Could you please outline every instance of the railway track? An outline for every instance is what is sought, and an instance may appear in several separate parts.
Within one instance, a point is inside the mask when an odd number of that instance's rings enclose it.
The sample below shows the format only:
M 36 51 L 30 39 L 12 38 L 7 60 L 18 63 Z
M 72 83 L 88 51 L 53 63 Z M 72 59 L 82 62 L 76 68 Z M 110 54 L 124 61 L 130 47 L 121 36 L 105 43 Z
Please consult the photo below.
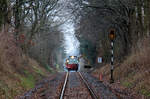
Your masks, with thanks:
M 58 74 L 47 79 L 43 80 L 43 82 L 41 82 L 34 88 L 25 93 L 24 94 L 24 95 L 17 96 L 15 99 L 118 99 L 116 96 L 110 89 L 100 82 L 95 78 L 94 78 L 90 75 L 86 73 L 74 72 L 65 72 L 61 73 L 58 73 Z
M 84 88 L 82 87 L 84 86 L 86 90 L 86 94 L 85 94 L 85 90 L 83 94 L 83 92 L 80 92 L 84 95 L 87 95 L 87 97 L 90 97 L 90 99 L 98 99 L 98 97 L 88 83 L 82 74 L 83 73 L 77 72 L 74 73 L 76 74 L 72 76 L 76 78 L 77 78 L 80 83 L 80 86 L 79 86 L 81 89 L 79 91 Z M 71 90 L 67 88 L 69 88 L 69 80 L 70 78 L 68 77 L 72 77 L 70 72 L 67 72 L 66 75 L 64 83 L 61 91 L 60 98 L 58 99 L 69 99 L 64 97 L 66 97 L 65 94 L 66 93 L 67 95 L 67 90 L 69 90 L 70 93 L 71 92 L 73 91 L 70 91 Z M 74 97 L 76 97 L 75 95 Z M 88 96 L 89 95 L 91 96 Z
M 93 99 L 98 99 L 98 97 L 90 86 L 86 80 L 80 72 L 78 72 L 78 74 L 81 78 L 88 90 L 89 91 L 92 98 Z
M 63 99 L 64 94 L 66 87 L 69 75 L 69 72 L 67 72 L 66 75 L 63 87 L 61 92 L 60 97 L 59 99 Z

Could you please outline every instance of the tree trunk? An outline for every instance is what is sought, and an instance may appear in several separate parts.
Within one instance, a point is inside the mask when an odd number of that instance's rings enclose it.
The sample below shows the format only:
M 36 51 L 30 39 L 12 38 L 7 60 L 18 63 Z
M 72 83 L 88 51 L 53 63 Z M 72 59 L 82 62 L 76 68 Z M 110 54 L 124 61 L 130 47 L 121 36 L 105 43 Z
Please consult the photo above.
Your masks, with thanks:
M 143 30 L 144 30 L 143 23 L 142 18 L 143 20 L 142 15 L 142 1 L 141 0 L 137 0 L 137 9 L 138 15 L 138 19 L 139 25 L 138 23 L 139 27 L 139 31 L 140 35 L 139 34 L 140 37 L 139 38 L 143 37 L 143 33 L 144 35 Z
M 5 23 L 8 23 L 8 15 L 7 17 L 8 11 L 8 2 L 5 0 L 1 0 L 0 3 L 0 8 L 1 6 L 0 11 L 0 25 L 1 29 L 5 28 Z
M 148 6 L 148 11 L 147 9 L 148 15 L 147 14 L 148 19 L 148 30 L 149 30 L 147 34 L 147 36 L 150 36 L 150 0 L 148 0 L 148 4 L 147 2 Z
M 19 31 L 20 23 L 20 0 L 16 0 L 15 9 L 15 31 L 16 29 L 15 35 L 15 39 L 18 40 Z

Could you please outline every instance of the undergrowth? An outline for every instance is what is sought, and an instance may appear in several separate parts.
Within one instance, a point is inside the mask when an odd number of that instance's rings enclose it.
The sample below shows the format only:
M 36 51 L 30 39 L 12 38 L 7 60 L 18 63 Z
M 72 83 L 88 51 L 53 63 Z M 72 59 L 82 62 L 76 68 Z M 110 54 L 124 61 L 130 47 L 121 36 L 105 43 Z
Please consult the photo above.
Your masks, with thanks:
M 132 53 L 125 59 L 123 63 L 116 64 L 114 70 L 114 75 L 115 81 L 120 82 L 121 85 L 125 87 L 129 88 L 134 91 L 135 91 L 140 94 L 150 98 L 150 56 L 150 38 L 145 38 L 141 40 L 137 43 L 137 46 L 132 49 Z M 103 74 L 103 77 L 109 81 L 110 77 L 110 66 L 109 64 L 105 66 L 104 66 L 99 69 L 95 70 L 93 74 L 96 74 L 94 75 L 101 73 Z
M 47 77 L 49 73 L 46 69 L 41 67 L 34 59 L 32 59 L 24 54 L 20 48 L 16 46 L 17 42 L 15 41 L 11 31 L 9 32 L 3 31 L 5 32 L 0 32 L 0 99 L 13 99 L 18 95 L 20 95 L 26 91 L 34 87 L 37 81 L 38 81 L 44 78 L 42 77 Z

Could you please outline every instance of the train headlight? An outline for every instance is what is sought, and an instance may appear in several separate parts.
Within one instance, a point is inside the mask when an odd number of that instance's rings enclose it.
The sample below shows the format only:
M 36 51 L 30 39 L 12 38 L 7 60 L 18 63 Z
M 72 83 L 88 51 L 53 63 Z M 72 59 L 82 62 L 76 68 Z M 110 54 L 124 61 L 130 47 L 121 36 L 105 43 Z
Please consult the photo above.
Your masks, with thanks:
M 69 63 L 69 60 L 66 60 L 67 63 Z
M 74 59 L 74 56 L 71 56 L 72 59 Z

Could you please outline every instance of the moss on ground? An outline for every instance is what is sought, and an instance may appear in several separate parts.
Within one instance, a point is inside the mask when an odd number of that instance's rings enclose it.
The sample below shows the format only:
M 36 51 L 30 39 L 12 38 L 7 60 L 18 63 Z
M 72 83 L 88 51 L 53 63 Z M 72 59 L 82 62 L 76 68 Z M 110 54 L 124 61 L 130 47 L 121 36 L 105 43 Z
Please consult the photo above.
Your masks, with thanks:
M 46 70 L 52 73 L 55 73 L 52 67 L 51 69 L 50 67 L 47 63 L 45 66 Z
M 41 69 L 36 66 L 33 66 L 34 70 L 36 73 L 41 75 L 44 76 L 45 74 Z
M 141 94 L 146 96 L 149 97 L 150 97 L 150 91 L 149 91 L 146 89 L 141 89 L 140 92 Z
M 34 88 L 35 84 L 35 81 L 34 76 L 27 71 L 24 71 L 26 76 L 25 77 L 21 76 L 20 75 L 21 84 L 24 88 L 29 89 L 30 88 Z
M 132 83 L 127 81 L 122 81 L 122 83 L 121 84 L 126 87 L 129 88 L 133 87 L 132 86 Z

